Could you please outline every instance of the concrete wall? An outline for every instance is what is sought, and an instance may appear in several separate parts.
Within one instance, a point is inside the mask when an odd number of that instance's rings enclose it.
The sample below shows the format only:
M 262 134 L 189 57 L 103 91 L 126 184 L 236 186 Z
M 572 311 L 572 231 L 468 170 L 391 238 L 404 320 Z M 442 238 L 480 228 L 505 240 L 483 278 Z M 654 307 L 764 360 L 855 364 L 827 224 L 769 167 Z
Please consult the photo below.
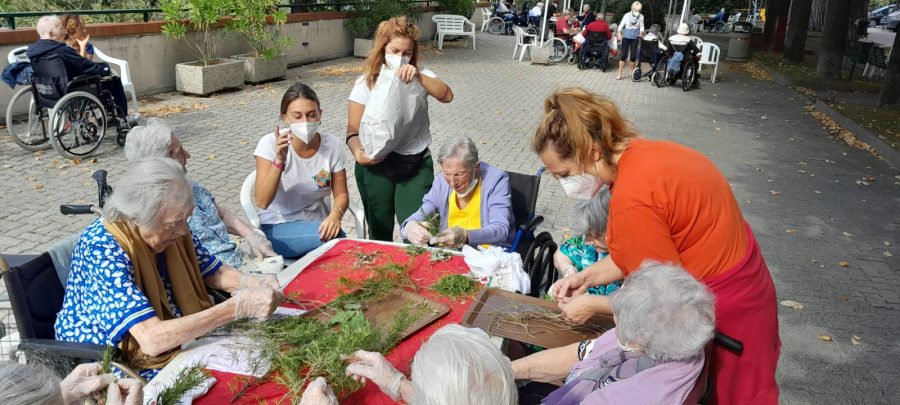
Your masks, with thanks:
M 175 90 L 175 64 L 195 60 L 184 41 L 173 40 L 157 33 L 143 33 L 145 34 L 96 37 L 92 37 L 92 43 L 106 54 L 116 58 L 127 60 L 135 87 L 139 96 Z M 345 30 L 343 17 L 328 19 L 288 22 L 284 28 L 284 33 L 294 39 L 293 46 L 284 51 L 289 64 L 302 64 L 348 56 L 353 52 L 353 36 Z M 250 49 L 245 40 L 237 34 L 216 30 L 217 56 L 224 57 L 249 52 Z M 431 18 L 436 12 L 423 13 L 419 24 L 422 34 L 422 43 L 433 38 L 435 28 Z M 14 91 L 3 84 L 0 88 L 0 115 L 5 120 L 7 105 Z M 4 56 L 14 49 L 28 43 L 0 44 L 0 55 Z M 35 33 L 32 40 L 38 39 Z M 199 33 L 188 34 L 198 36 Z

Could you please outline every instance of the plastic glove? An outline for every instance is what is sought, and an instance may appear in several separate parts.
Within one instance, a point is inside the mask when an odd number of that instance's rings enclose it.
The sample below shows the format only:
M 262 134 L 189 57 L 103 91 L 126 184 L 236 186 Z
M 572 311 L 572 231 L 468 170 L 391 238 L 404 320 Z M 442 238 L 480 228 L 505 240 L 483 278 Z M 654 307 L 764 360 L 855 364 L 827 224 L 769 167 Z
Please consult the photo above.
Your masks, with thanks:
M 110 384 L 107 391 L 106 401 L 105 405 L 141 405 L 143 401 L 143 383 L 137 380 L 129 378 L 119 379 L 115 384 Z
M 101 367 L 99 363 L 91 363 L 89 364 L 80 364 L 60 382 L 60 387 L 64 404 L 76 404 L 91 396 L 95 392 L 99 391 L 116 382 L 116 377 L 111 374 L 98 375 Z
M 240 289 L 264 287 L 279 291 L 282 289 L 275 275 L 258 275 L 241 273 L 240 278 Z
M 380 353 L 358 350 L 351 355 L 348 359 L 351 363 L 347 368 L 345 374 L 357 381 L 363 382 L 369 380 L 378 385 L 382 392 L 388 395 L 394 400 L 398 400 L 400 384 L 404 377 L 404 375 L 394 368 Z
M 270 288 L 260 287 L 255 288 L 240 289 L 233 293 L 229 301 L 234 300 L 235 319 L 249 318 L 253 318 L 257 320 L 265 320 L 270 316 L 283 299 L 282 295 L 277 291 Z
M 429 241 L 431 237 L 431 234 L 427 228 L 428 222 L 415 222 L 415 221 L 407 224 L 405 228 L 406 238 L 412 243 L 418 245 L 426 245 Z
M 577 268 L 573 264 L 570 258 L 563 253 L 561 249 L 558 249 L 554 255 L 553 259 L 554 263 L 554 267 L 559 271 L 562 277 L 568 276 L 577 272 Z
M 301 396 L 300 405 L 337 405 L 338 403 L 337 399 L 331 388 L 323 377 L 319 377 L 309 384 Z
M 456 248 L 460 247 L 468 241 L 468 232 L 464 229 L 458 226 L 454 226 L 445 230 L 429 240 L 431 245 L 441 245 Z
M 261 231 L 255 230 L 243 238 L 248 244 L 253 252 L 257 256 L 257 260 L 267 257 L 277 256 L 270 241 L 265 236 Z

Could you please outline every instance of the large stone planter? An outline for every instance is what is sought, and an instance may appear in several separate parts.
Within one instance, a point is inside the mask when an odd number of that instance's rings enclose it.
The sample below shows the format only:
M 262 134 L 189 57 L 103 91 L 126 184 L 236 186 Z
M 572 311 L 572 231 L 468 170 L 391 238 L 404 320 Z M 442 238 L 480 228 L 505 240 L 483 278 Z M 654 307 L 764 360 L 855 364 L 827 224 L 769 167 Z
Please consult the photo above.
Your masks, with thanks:
M 205 96 L 220 90 L 243 86 L 243 61 L 222 58 L 217 60 L 215 64 L 204 66 L 199 62 L 180 63 L 176 65 L 176 89 L 181 92 L 197 95 Z
M 373 46 L 373 40 L 367 39 L 356 38 L 354 41 L 354 51 L 353 55 L 357 57 L 366 58 L 371 50 Z
M 255 84 L 271 80 L 285 77 L 287 70 L 287 64 L 285 55 L 281 55 L 270 61 L 266 61 L 260 58 L 251 56 L 254 54 L 232 55 L 232 59 L 243 61 L 243 81 L 250 84 Z

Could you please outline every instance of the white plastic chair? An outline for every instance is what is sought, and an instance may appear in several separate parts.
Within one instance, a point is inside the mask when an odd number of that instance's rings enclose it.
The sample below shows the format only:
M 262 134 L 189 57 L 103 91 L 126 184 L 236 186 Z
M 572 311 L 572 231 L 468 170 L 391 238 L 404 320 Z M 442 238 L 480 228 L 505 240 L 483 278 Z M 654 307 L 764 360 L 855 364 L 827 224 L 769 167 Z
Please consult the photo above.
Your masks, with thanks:
M 257 207 L 253 198 L 256 178 L 256 170 L 253 170 L 246 178 L 242 185 L 240 193 L 240 204 L 249 222 L 250 226 L 256 229 L 260 228 L 261 222 L 257 212 Z M 356 233 L 358 239 L 367 239 L 367 231 L 364 211 L 362 206 L 355 202 L 351 198 L 348 210 L 354 218 Z
M 492 17 L 491 16 L 492 12 L 491 14 L 490 8 L 485 7 L 480 8 L 480 9 L 482 16 L 482 23 L 480 31 L 483 33 L 489 24 Z
M 526 51 L 529 51 L 529 57 L 531 56 L 529 48 L 534 46 L 537 39 L 536 35 L 527 34 L 520 26 L 514 25 L 513 30 L 516 38 L 516 42 L 513 59 L 515 59 L 517 54 L 519 54 L 519 61 L 523 60 Z
M 121 80 L 125 92 L 130 95 L 132 103 L 131 111 L 138 112 L 140 107 L 133 82 L 131 76 L 128 62 L 127 61 L 111 57 L 102 52 L 102 51 L 94 45 L 95 57 L 111 65 L 115 65 L 118 69 L 119 76 Z
M 15 48 L 9 52 L 8 57 L 8 63 L 12 64 L 16 62 L 29 62 L 29 58 L 27 56 L 24 51 L 27 50 L 27 46 L 23 46 L 21 47 Z
M 473 52 L 475 49 L 475 25 L 465 17 L 457 15 L 441 14 L 437 14 L 431 17 L 436 26 L 435 38 L 438 49 L 442 49 L 443 41 L 445 35 L 468 36 L 472 38 Z M 471 30 L 466 30 L 466 25 L 470 26 Z M 463 47 L 466 47 L 465 42 Z
M 720 49 L 715 43 L 702 43 L 700 46 L 701 51 L 698 72 L 702 70 L 702 65 L 713 65 L 713 72 L 711 76 L 711 82 L 715 83 L 716 74 L 720 55 Z

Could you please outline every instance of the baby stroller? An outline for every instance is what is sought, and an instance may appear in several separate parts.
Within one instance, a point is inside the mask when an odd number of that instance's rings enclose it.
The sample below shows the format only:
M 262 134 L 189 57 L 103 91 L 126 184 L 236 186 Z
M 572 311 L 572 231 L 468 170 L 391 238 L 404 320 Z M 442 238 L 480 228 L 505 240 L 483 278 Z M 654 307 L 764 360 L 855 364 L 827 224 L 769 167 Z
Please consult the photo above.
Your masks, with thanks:
M 684 45 L 677 45 L 669 43 L 666 54 L 669 60 L 681 58 L 681 61 L 674 67 L 678 69 L 670 69 L 667 65 L 674 63 L 673 61 L 661 66 L 662 74 L 661 79 L 657 79 L 659 87 L 676 84 L 681 78 L 683 91 L 688 91 L 692 89 L 699 88 L 699 81 L 700 79 L 698 71 L 699 65 L 699 55 L 700 51 L 693 40 Z M 652 76 L 650 81 L 654 82 Z M 679 53 L 682 57 L 677 56 Z
M 596 68 L 605 71 L 607 64 L 609 51 L 608 46 L 608 41 L 605 33 L 601 32 L 588 32 L 584 42 L 580 50 L 578 69 L 587 69 Z
M 652 79 L 653 73 L 658 71 L 666 65 L 659 63 L 665 59 L 665 47 L 661 45 L 659 39 L 646 40 L 642 39 L 636 61 L 635 67 L 632 73 L 632 80 L 637 82 L 641 80 L 645 77 Z M 642 62 L 648 62 L 651 68 L 644 73 L 642 69 Z

